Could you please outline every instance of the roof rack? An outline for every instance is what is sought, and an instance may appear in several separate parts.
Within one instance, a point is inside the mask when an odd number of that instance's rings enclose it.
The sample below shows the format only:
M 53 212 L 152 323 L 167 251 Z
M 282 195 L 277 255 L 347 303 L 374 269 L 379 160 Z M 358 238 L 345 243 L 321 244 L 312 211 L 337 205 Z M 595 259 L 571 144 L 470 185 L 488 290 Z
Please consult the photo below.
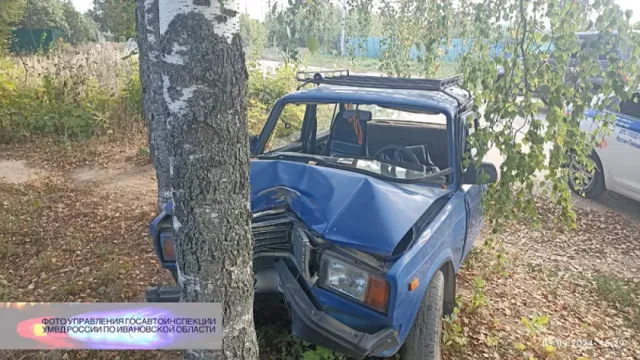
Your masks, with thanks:
M 298 71 L 296 74 L 296 79 L 301 82 L 307 82 L 311 80 L 315 80 L 317 79 L 321 80 L 328 76 L 334 77 L 332 76 L 349 76 L 350 74 L 348 69 L 343 70 L 331 70 L 309 71 Z
M 433 91 L 441 92 L 453 98 L 457 101 L 460 107 L 470 101 L 471 95 L 469 91 L 466 91 L 468 97 L 460 97 L 445 90 L 460 85 L 462 81 L 462 75 L 458 75 L 440 79 L 402 78 L 381 76 L 361 75 L 350 75 L 348 70 L 326 70 L 324 71 L 298 71 L 295 78 L 302 83 L 298 88 L 299 89 L 310 83 L 318 85 L 324 84 L 329 85 L 387 89 L 410 90 Z

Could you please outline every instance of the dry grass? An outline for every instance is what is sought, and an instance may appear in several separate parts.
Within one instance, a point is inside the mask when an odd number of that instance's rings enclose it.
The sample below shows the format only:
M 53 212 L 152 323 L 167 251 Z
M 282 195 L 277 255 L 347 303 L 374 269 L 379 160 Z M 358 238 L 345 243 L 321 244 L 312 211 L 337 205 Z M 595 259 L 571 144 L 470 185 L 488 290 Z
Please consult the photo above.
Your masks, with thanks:
M 47 75 L 56 74 L 66 77 L 76 75 L 93 79 L 110 93 L 115 93 L 123 87 L 122 79 L 131 76 L 138 70 L 135 56 L 128 61 L 121 59 L 128 54 L 125 44 L 117 43 L 100 43 L 83 45 L 76 47 L 64 47 L 44 55 L 37 54 L 18 57 L 14 56 L 10 58 L 14 65 L 20 69 L 13 74 L 22 80 L 25 86 L 39 86 Z
M 0 143 L 18 143 L 30 140 L 48 138 L 66 142 L 116 133 L 130 133 L 140 129 L 143 125 L 141 119 L 141 90 L 138 72 L 137 57 L 126 57 L 127 53 L 122 44 L 102 43 L 73 47 L 63 47 L 45 55 L 35 55 L 23 57 L 0 58 L 0 90 L 4 98 L 0 105 Z

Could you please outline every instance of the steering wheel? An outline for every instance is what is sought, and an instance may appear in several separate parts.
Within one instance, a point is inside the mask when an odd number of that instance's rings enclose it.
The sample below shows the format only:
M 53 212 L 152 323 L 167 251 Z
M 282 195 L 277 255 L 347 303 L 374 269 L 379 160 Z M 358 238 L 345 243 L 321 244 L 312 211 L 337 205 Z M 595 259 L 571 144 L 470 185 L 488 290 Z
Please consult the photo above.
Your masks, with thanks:
M 407 147 L 399 145 L 388 145 L 378 150 L 373 157 L 382 160 L 389 160 L 397 162 L 406 163 L 410 163 L 421 164 L 417 156 L 410 150 Z

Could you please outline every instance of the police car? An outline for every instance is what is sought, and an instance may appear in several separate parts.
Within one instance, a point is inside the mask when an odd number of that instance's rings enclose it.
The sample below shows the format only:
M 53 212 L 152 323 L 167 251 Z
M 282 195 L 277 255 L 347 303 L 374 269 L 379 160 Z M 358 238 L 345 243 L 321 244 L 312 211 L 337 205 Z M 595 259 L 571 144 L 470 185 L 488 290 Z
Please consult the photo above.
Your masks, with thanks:
M 604 111 L 612 113 L 616 116 L 616 121 L 610 134 L 605 136 L 590 156 L 593 166 L 585 166 L 579 163 L 575 157 L 571 159 L 569 165 L 569 187 L 577 194 L 589 198 L 595 198 L 601 195 L 607 190 L 624 195 L 640 202 L 640 91 L 629 100 L 619 102 L 619 109 L 609 109 Z M 598 110 L 591 110 L 586 113 L 586 117 L 581 124 L 581 130 L 590 131 L 594 125 L 593 120 Z

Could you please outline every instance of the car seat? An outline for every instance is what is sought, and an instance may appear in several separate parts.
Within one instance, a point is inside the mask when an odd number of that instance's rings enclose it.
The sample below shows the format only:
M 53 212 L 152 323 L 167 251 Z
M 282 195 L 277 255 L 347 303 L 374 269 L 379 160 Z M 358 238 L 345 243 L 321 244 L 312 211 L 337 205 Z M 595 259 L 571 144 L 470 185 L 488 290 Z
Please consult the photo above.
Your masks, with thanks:
M 348 155 L 361 156 L 366 155 L 366 131 L 367 121 L 371 119 L 371 112 L 365 111 L 361 111 L 341 110 L 336 116 L 330 135 L 328 150 L 328 155 L 332 156 L 341 155 Z
M 429 151 L 427 145 L 416 145 L 412 146 L 406 146 L 410 151 L 414 153 L 420 162 L 420 164 L 425 166 L 428 172 L 436 172 L 440 170 L 433 162 L 430 156 Z

